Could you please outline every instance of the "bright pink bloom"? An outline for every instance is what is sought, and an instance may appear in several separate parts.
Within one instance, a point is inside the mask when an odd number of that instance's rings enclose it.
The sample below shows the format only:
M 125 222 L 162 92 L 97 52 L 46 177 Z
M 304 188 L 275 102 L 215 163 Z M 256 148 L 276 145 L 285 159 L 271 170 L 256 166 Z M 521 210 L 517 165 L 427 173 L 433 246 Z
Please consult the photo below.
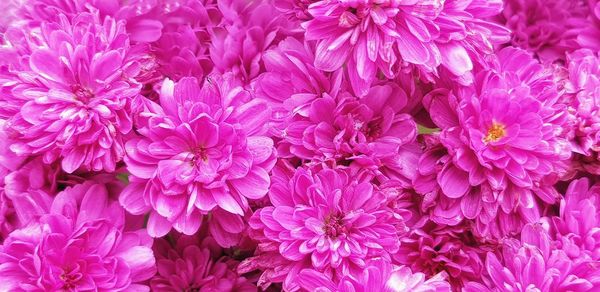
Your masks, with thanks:
M 538 199 L 547 204 L 556 203 L 559 195 L 551 186 L 566 167 L 565 161 L 570 158 L 570 147 L 562 135 L 565 131 L 566 112 L 563 105 L 557 103 L 558 96 L 552 76 L 526 52 L 516 48 L 506 48 L 498 52 L 499 64 L 495 71 L 485 71 L 478 75 L 475 88 L 460 89 L 453 92 L 438 90 L 429 95 L 424 102 L 433 120 L 440 129 L 440 141 L 448 151 L 450 160 L 446 159 L 443 167 L 437 176 L 437 182 L 448 201 L 458 203 L 463 217 L 476 220 L 478 233 L 486 236 L 491 232 L 500 237 L 505 235 L 491 229 L 494 225 L 490 225 L 500 214 L 522 216 L 528 222 L 535 222 L 540 216 Z M 514 219 L 503 223 L 513 224 Z M 507 231 L 513 228 L 500 228 Z M 524 224 L 516 222 L 519 227 Z
M 123 138 L 131 131 L 132 126 L 129 107 L 130 101 L 139 94 L 140 85 L 130 78 L 137 74 L 134 56 L 130 55 L 127 34 L 124 29 L 124 23 L 114 21 L 108 18 L 102 23 L 95 17 L 89 14 L 82 14 L 70 21 L 65 16 L 61 16 L 60 23 L 46 23 L 40 36 L 31 31 L 30 54 L 22 57 L 21 67 L 12 69 L 13 79 L 3 85 L 12 86 L 12 98 L 20 103 L 18 112 L 8 120 L 9 132 L 14 140 L 10 148 L 19 155 L 43 155 L 45 164 L 61 159 L 63 169 L 70 173 L 80 168 L 92 171 L 114 171 L 124 154 Z M 22 46 L 23 39 L 10 41 Z
M 600 185 L 596 185 L 590 186 L 588 178 L 582 178 L 571 182 L 565 195 L 560 204 L 560 214 L 550 218 L 551 234 L 555 239 L 556 246 L 564 251 L 568 256 L 572 258 L 577 262 L 593 261 L 600 262 Z
M 41 217 L 40 220 L 11 233 L 0 248 L 0 290 L 6 291 L 25 290 L 39 291 L 60 290 L 148 291 L 148 287 L 141 284 L 156 273 L 155 261 L 151 247 L 152 241 L 143 230 L 124 230 L 125 212 L 111 197 L 117 195 L 110 193 L 105 185 L 89 181 L 83 184 L 68 188 L 55 198 L 49 213 Z
M 479 281 L 484 270 L 483 257 L 487 251 L 494 250 L 494 247 L 477 240 L 472 233 L 468 224 L 453 226 L 439 224 L 429 221 L 421 227 L 413 228 L 410 233 L 401 239 L 400 249 L 394 256 L 395 262 L 410 267 L 413 271 L 423 273 L 430 278 L 443 271 L 447 276 L 447 280 L 455 289 L 460 290 L 468 281 Z
M 583 263 L 572 262 L 563 250 L 556 249 L 552 244 L 548 234 L 538 225 L 525 225 L 521 235 L 521 242 L 514 240 L 507 240 L 500 257 L 491 252 L 487 254 L 486 268 L 492 282 L 486 285 L 470 283 L 465 290 L 466 292 L 485 291 L 546 291 L 550 292 L 569 291 L 596 291 L 600 286 L 600 263 L 591 261 Z
M 375 260 L 370 262 L 363 272 L 355 279 L 349 276 L 345 276 L 337 283 L 334 282 L 324 274 L 311 269 L 306 269 L 301 271 L 297 280 L 304 291 L 343 292 L 352 292 L 356 291 L 361 292 L 375 291 L 388 292 L 451 292 L 450 286 L 444 279 L 444 274 L 442 273 L 426 280 L 424 274 L 420 273 L 414 273 L 407 267 L 393 267 L 388 263 L 382 260 Z
M 367 94 L 369 87 L 376 78 L 377 72 L 381 71 L 387 78 L 392 78 L 400 66 L 414 65 L 425 74 L 438 75 L 438 66 L 442 65 L 453 74 L 461 78 L 463 83 L 470 83 L 473 61 L 478 61 L 483 55 L 493 53 L 493 44 L 505 41 L 508 34 L 504 28 L 483 20 L 500 12 L 502 5 L 501 1 L 472 1 L 468 3 L 453 0 L 445 1 L 411 1 L 337 0 L 333 1 L 315 1 L 307 8 L 312 19 L 304 23 L 306 40 L 317 40 L 315 67 L 327 71 L 335 71 L 347 63 L 349 77 L 355 93 L 360 96 Z
M 258 284 L 267 286 L 272 282 L 284 282 L 284 289 L 295 289 L 297 285 L 294 279 L 302 269 L 309 268 L 331 275 L 337 281 L 345 275 L 359 275 L 365 267 L 365 261 L 381 256 L 389 262 L 391 254 L 398 250 L 399 240 L 395 222 L 403 219 L 394 217 L 384 206 L 384 194 L 374 189 L 367 175 L 352 175 L 350 171 L 332 170 L 328 169 L 316 172 L 301 167 L 294 172 L 289 166 L 282 163 L 274 173 L 273 184 L 269 193 L 269 197 L 273 205 L 258 210 L 249 221 L 253 236 L 259 243 L 259 252 L 256 258 L 247 259 L 244 265 L 247 269 L 277 264 L 267 268 Z
M 275 163 L 273 143 L 270 138 L 263 136 L 264 127 L 270 116 L 269 109 L 265 103 L 257 99 L 251 99 L 249 93 L 234 83 L 231 75 L 224 76 L 210 75 L 201 89 L 196 78 L 183 78 L 176 84 L 167 79 L 163 84 L 160 97 L 161 107 L 149 101 L 147 109 L 140 114 L 140 120 L 144 120 L 138 131 L 142 136 L 128 141 L 125 161 L 132 176 L 131 182 L 120 198 L 122 205 L 132 214 L 143 214 L 151 210 L 147 229 L 153 237 L 161 237 L 173 228 L 190 236 L 199 229 L 203 216 L 216 208 L 241 216 L 249 209 L 248 200 L 259 199 L 266 195 L 270 184 L 268 173 Z
M 577 35 L 568 29 L 572 27 L 586 14 L 586 6 L 583 1 L 557 0 L 506 0 L 504 9 L 501 15 L 500 22 L 506 25 L 512 32 L 512 45 L 525 49 L 534 54 L 542 61 L 546 62 L 551 62 L 557 60 L 564 60 L 566 51 L 578 47 L 576 40 Z
M 223 13 L 223 20 L 222 24 L 211 29 L 210 33 L 211 39 L 210 57 L 217 71 L 221 73 L 232 72 L 244 83 L 248 83 L 265 70 L 260 62 L 263 53 L 270 46 L 277 36 L 281 26 L 286 24 L 279 13 L 269 1 L 255 1 L 219 0 L 219 10 Z
M 577 154 L 574 157 L 583 169 L 591 173 L 600 174 L 600 162 L 598 158 L 598 154 L 600 147 L 600 59 L 598 54 L 586 49 L 581 49 L 568 54 L 567 58 L 568 66 L 568 74 L 565 86 L 566 95 L 563 98 L 568 107 L 570 115 L 571 131 L 569 136 L 573 152 Z
M 180 236 L 173 247 L 166 239 L 157 239 L 154 244 L 154 249 L 157 260 L 157 268 L 158 272 L 150 281 L 150 286 L 153 291 L 175 292 L 186 291 L 240 291 L 244 292 L 257 291 L 256 286 L 243 276 L 239 276 L 235 270 L 238 262 L 224 255 L 221 249 L 211 237 L 205 237 L 200 243 L 199 236 Z
M 289 149 L 290 153 L 302 159 L 309 160 L 312 164 L 341 165 L 352 165 L 359 167 L 395 171 L 412 179 L 411 168 L 399 163 L 411 160 L 399 158 L 407 154 L 402 150 L 413 142 L 417 134 L 416 124 L 407 112 L 408 97 L 401 87 L 392 82 L 372 87 L 367 95 L 362 98 L 358 98 L 348 93 L 340 93 L 336 98 L 324 93 L 321 98 L 306 101 L 296 96 L 286 103 L 295 114 L 287 119 L 284 123 L 283 141 L 279 144 L 279 149 Z

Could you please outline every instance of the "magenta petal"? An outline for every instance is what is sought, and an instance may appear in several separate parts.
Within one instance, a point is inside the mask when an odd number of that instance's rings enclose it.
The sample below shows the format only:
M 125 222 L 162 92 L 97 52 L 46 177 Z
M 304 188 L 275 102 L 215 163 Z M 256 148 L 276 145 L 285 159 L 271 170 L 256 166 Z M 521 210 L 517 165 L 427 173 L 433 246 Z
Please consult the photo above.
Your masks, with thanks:
M 161 237 L 167 234 L 171 230 L 172 224 L 165 218 L 161 216 L 154 212 L 152 212 L 149 217 L 147 225 L 148 234 L 153 237 Z
M 451 198 L 458 198 L 464 196 L 470 187 L 468 180 L 468 173 L 465 172 L 451 165 L 444 168 L 438 176 L 437 179 L 445 195 Z
M 234 189 L 238 191 L 242 196 L 252 199 L 259 199 L 263 197 L 267 192 L 270 184 L 270 180 L 267 172 L 263 169 L 259 167 L 255 167 L 255 168 L 251 170 L 245 178 L 237 179 L 230 182 Z

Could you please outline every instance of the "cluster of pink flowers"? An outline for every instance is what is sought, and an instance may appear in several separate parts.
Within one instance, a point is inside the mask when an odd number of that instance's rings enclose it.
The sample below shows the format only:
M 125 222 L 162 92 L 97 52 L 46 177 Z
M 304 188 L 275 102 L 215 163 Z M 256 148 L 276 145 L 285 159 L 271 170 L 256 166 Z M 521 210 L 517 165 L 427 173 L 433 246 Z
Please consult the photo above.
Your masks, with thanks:
M 53 0 L 0 0 L 0 181 L 0 291 L 327 291 L 331 292 L 428 291 L 542 291 L 600 291 L 600 5 L 596 0 Z

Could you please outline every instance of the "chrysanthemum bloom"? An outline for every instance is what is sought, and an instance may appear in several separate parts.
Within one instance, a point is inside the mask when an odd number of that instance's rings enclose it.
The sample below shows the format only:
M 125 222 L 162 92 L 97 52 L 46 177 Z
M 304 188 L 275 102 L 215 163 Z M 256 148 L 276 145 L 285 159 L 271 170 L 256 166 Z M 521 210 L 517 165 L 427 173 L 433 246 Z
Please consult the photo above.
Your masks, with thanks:
M 393 292 L 427 292 L 451 292 L 450 286 L 444 279 L 445 277 L 443 273 L 437 275 L 429 279 L 425 280 L 425 275 L 421 273 L 414 273 L 407 267 L 402 266 L 398 267 L 394 267 L 382 260 L 375 260 L 370 262 L 363 272 L 356 279 L 349 276 L 345 276 L 336 284 L 324 274 L 311 269 L 305 269 L 300 272 L 297 280 L 303 291 L 318 291 L 331 292 L 338 291 L 343 292 L 360 291 L 365 292 L 370 291 Z
M 261 198 L 266 195 L 270 182 L 268 173 L 276 162 L 272 139 L 262 135 L 270 113 L 265 103 L 257 99 L 252 99 L 248 92 L 235 84 L 232 75 L 223 76 L 210 75 L 201 89 L 196 78 L 183 78 L 176 84 L 167 79 L 163 84 L 160 97 L 161 107 L 151 102 L 146 110 L 140 114 L 143 124 L 137 129 L 141 136 L 128 141 L 126 145 L 127 154 L 125 161 L 133 178 L 120 198 L 122 205 L 132 214 L 142 214 L 151 211 L 148 223 L 148 232 L 155 237 L 162 237 L 172 228 L 189 235 L 193 234 L 199 229 L 203 216 L 217 207 L 235 215 L 243 215 L 248 209 L 248 200 Z
M 316 172 L 305 168 L 299 168 L 293 173 L 283 162 L 278 167 L 285 168 L 275 171 L 269 197 L 273 205 L 257 210 L 248 223 L 253 230 L 251 234 L 259 243 L 257 257 L 248 259 L 244 262 L 245 270 L 267 266 L 259 281 L 259 285 L 267 286 L 272 282 L 284 282 L 284 288 L 290 290 L 297 289 L 296 278 L 301 269 L 310 268 L 329 275 L 337 282 L 344 275 L 359 275 L 365 267 L 365 261 L 378 257 L 382 257 L 389 262 L 391 254 L 398 250 L 399 240 L 394 221 L 402 220 L 393 216 L 386 208 L 383 193 L 373 189 L 369 176 L 358 174 L 353 176 L 349 170 L 335 170 L 327 169 Z
M 41 217 L 40 220 L 11 233 L 0 248 L 0 290 L 5 291 L 25 290 L 30 291 L 148 291 L 148 287 L 139 283 L 149 280 L 156 272 L 155 261 L 151 247 L 153 241 L 144 230 L 124 230 L 125 212 L 116 201 L 110 199 L 111 196 L 104 185 L 89 181 L 82 184 L 69 188 L 62 192 L 54 199 L 49 213 Z
M 548 1 L 534 0 L 507 0 L 499 21 L 505 25 L 512 31 L 512 45 L 525 49 L 534 54 L 544 62 L 551 62 L 555 60 L 564 60 L 566 51 L 578 47 L 575 40 L 577 35 L 568 31 L 574 24 L 587 13 L 584 1 L 552 0 Z
M 299 110 L 285 121 L 284 135 L 281 148 L 289 148 L 290 153 L 300 158 L 308 160 L 315 164 L 324 163 L 331 165 L 346 165 L 354 163 L 363 167 L 380 168 L 384 167 L 395 168 L 403 168 L 398 164 L 401 148 L 414 141 L 417 133 L 416 125 L 409 114 L 405 113 L 408 99 L 405 93 L 397 84 L 389 82 L 372 87 L 367 95 L 362 98 L 358 98 L 346 92 L 334 97 L 324 93 L 322 97 L 306 103 L 304 110 Z
M 577 43 L 581 46 L 579 47 L 590 49 L 594 51 L 600 51 L 600 2 L 597 0 L 585 0 L 587 10 L 586 17 L 582 19 L 578 19 L 578 22 L 574 25 L 571 32 L 577 36 Z
M 570 115 L 570 121 L 572 125 L 569 138 L 571 142 L 573 152 L 577 154 L 573 157 L 581 166 L 585 170 L 591 173 L 600 174 L 600 162 L 598 158 L 598 153 L 600 149 L 600 62 L 598 54 L 586 49 L 581 49 L 567 54 L 568 70 L 568 76 L 564 87 L 566 93 L 562 101 L 567 104 Z
M 235 270 L 238 262 L 223 255 L 222 251 L 211 237 L 206 237 L 200 242 L 197 237 L 180 236 L 173 247 L 166 239 L 157 239 L 154 244 L 154 249 L 157 260 L 157 268 L 158 272 L 150 281 L 150 286 L 153 291 L 175 292 L 186 291 L 257 291 L 256 286 L 243 276 L 239 276 Z
M 335 95 L 339 91 L 341 86 L 342 74 L 329 74 L 314 68 L 314 51 L 308 43 L 299 41 L 295 38 L 289 37 L 279 42 L 277 46 L 265 52 L 262 57 L 266 72 L 257 77 L 252 85 L 258 98 L 266 100 L 270 105 L 273 111 L 271 125 L 271 131 L 279 137 L 284 136 L 285 124 L 281 124 L 295 112 L 304 112 L 310 107 L 310 102 L 318 98 L 325 92 Z M 288 157 L 289 151 L 281 149 L 285 151 L 278 151 L 279 157 Z
M 547 204 L 556 203 L 559 195 L 551 185 L 565 169 L 565 163 L 570 157 L 570 147 L 563 136 L 566 113 L 564 106 L 557 103 L 558 95 L 554 85 L 552 76 L 525 51 L 513 48 L 506 48 L 498 52 L 499 64 L 495 70 L 482 72 L 477 78 L 475 88 L 458 89 L 455 93 L 439 90 L 429 95 L 424 102 L 433 120 L 441 130 L 439 137 L 450 156 L 437 176 L 437 182 L 447 200 L 460 202 L 460 211 L 465 218 L 475 220 L 478 233 L 486 237 L 489 232 L 489 224 L 502 214 L 523 217 L 525 223 L 539 220 L 538 199 Z M 511 219 L 499 224 L 523 224 Z M 512 230 L 509 225 L 500 230 Z
M 484 54 L 492 54 L 494 43 L 503 42 L 508 35 L 507 30 L 500 26 L 483 20 L 500 12 L 502 5 L 501 1 L 476 1 L 468 3 L 453 0 L 447 1 L 349 1 L 337 0 L 333 1 L 315 1 L 307 8 L 312 19 L 304 23 L 306 40 L 317 40 L 316 59 L 316 67 L 326 71 L 334 71 L 347 64 L 349 77 L 355 93 L 360 96 L 367 94 L 370 84 L 375 80 L 378 70 L 388 78 L 392 78 L 397 70 L 395 66 L 413 65 L 426 74 L 437 74 L 438 66 L 442 65 L 464 83 L 470 83 L 473 60 L 477 60 Z
M 587 261 L 593 261 L 600 262 L 600 185 L 596 185 L 590 186 L 588 178 L 582 178 L 571 182 L 565 195 L 560 204 L 560 215 L 549 218 L 551 227 L 550 235 L 556 240 L 555 245 L 561 249 L 576 262 Z
M 477 240 L 472 233 L 468 224 L 453 226 L 439 224 L 429 221 L 421 227 L 413 228 L 410 233 L 402 238 L 400 249 L 394 256 L 395 263 L 406 265 L 413 271 L 423 273 L 430 278 L 442 272 L 447 274 L 447 280 L 455 289 L 460 290 L 468 281 L 477 281 L 481 278 L 484 271 L 483 259 L 486 252 L 495 248 Z
M 81 14 L 70 21 L 64 15 L 60 17 L 60 23 L 44 23 L 41 35 L 28 38 L 31 54 L 21 56 L 21 68 L 12 68 L 13 79 L 3 84 L 12 86 L 12 98 L 20 102 L 20 111 L 8 119 L 9 131 L 14 141 L 10 149 L 20 155 L 42 155 L 46 164 L 60 159 L 64 170 L 70 173 L 80 168 L 87 170 L 112 172 L 124 154 L 123 137 L 130 132 L 132 127 L 129 106 L 131 99 L 138 95 L 141 86 L 131 78 L 137 74 L 135 60 L 136 56 L 129 54 L 128 38 L 122 22 L 116 22 L 108 17 L 103 23 L 91 14 Z M 23 39 L 11 39 L 10 43 L 22 45 Z
M 287 24 L 269 1 L 251 1 L 223 0 L 218 2 L 220 10 L 223 14 L 223 20 L 221 24 L 212 28 L 210 32 L 211 42 L 210 57 L 218 73 L 232 72 L 246 84 L 265 70 L 260 62 L 263 52 L 270 46 L 277 36 L 280 27 Z
M 545 230 L 539 225 L 526 225 L 521 235 L 521 242 L 514 240 L 507 240 L 500 256 L 490 252 L 487 256 L 486 263 L 486 268 L 492 282 L 488 284 L 471 283 L 463 290 L 468 292 L 483 291 L 547 291 L 551 292 L 568 291 L 596 291 L 600 286 L 600 263 L 591 261 L 582 263 L 578 263 L 571 261 L 564 250 L 556 249 Z

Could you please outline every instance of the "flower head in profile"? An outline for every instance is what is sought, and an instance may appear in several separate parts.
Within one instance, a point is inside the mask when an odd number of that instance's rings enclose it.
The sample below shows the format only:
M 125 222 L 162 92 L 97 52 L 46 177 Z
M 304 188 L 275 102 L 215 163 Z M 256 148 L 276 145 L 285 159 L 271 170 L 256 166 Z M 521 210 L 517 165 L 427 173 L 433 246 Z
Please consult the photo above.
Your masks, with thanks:
M 424 74 L 437 75 L 440 64 L 464 83 L 470 83 L 472 78 L 473 61 L 478 61 L 482 56 L 493 52 L 492 44 L 504 41 L 508 34 L 504 27 L 482 20 L 501 12 L 501 1 L 477 1 L 469 3 L 460 3 L 460 1 L 352 1 L 336 0 L 334 1 L 314 1 L 308 8 L 308 12 L 312 18 L 304 23 L 306 40 L 317 42 L 315 63 L 317 68 L 327 71 L 335 71 L 347 63 L 348 73 L 354 92 L 360 96 L 364 96 L 380 71 L 388 78 L 394 77 L 398 67 L 413 66 Z
M 238 262 L 224 255 L 223 251 L 211 237 L 205 237 L 201 242 L 198 236 L 183 236 L 177 238 L 174 246 L 164 239 L 155 239 L 154 250 L 157 260 L 157 268 L 158 272 L 150 281 L 150 286 L 153 291 L 177 292 L 182 291 L 257 291 L 256 286 L 243 276 L 239 276 L 235 270 Z
M 498 52 L 499 64 L 496 70 L 482 72 L 477 78 L 475 88 L 458 89 L 455 94 L 442 89 L 429 94 L 424 101 L 434 122 L 441 128 L 439 139 L 449 155 L 443 162 L 443 166 L 436 177 L 440 188 L 450 205 L 458 206 L 464 218 L 476 220 L 478 233 L 486 236 L 491 233 L 503 237 L 502 230 L 511 230 L 510 226 L 494 231 L 492 222 L 502 214 L 525 219 L 521 224 L 516 220 L 504 220 L 503 224 L 522 226 L 524 222 L 535 222 L 540 216 L 538 199 L 548 205 L 557 202 L 558 194 L 551 185 L 566 169 L 566 162 L 570 157 L 570 148 L 564 136 L 566 121 L 565 107 L 557 102 L 558 96 L 552 76 L 526 52 L 516 48 L 506 48 Z M 431 166 L 432 160 L 424 166 Z
M 337 283 L 334 282 L 324 274 L 311 269 L 302 270 L 299 274 L 298 281 L 303 291 L 345 292 L 358 291 L 405 292 L 414 291 L 447 292 L 451 291 L 451 287 L 444 279 L 445 277 L 443 273 L 438 274 L 426 280 L 425 275 L 421 273 L 413 273 L 408 267 L 402 266 L 393 266 L 379 258 L 370 262 L 361 274 L 354 278 L 350 276 L 345 276 Z
M 130 55 L 128 37 L 123 24 L 106 17 L 105 22 L 99 22 L 98 18 L 90 14 L 81 14 L 71 20 L 62 14 L 58 23 L 44 23 L 40 35 L 33 31 L 26 40 L 30 41 L 23 46 L 23 39 L 11 39 L 10 43 L 30 52 L 21 56 L 19 65 L 11 68 L 12 79 L 4 80 L 3 86 L 10 86 L 12 103 L 16 101 L 19 111 L 7 118 L 8 132 L 13 140 L 10 149 L 20 155 L 42 155 L 45 163 L 49 163 L 60 160 L 65 171 L 70 173 L 80 168 L 91 171 L 113 171 L 124 155 L 124 138 L 132 129 L 130 102 L 139 95 L 140 85 L 130 78 L 136 75 L 135 55 Z M 4 50 L 14 49 L 10 46 Z
M 149 101 L 146 108 L 140 115 L 139 136 L 128 141 L 126 145 L 127 154 L 125 161 L 132 176 L 131 182 L 120 197 L 121 203 L 132 214 L 142 214 L 151 210 L 147 229 L 152 236 L 161 237 L 174 227 L 177 231 L 190 235 L 199 229 L 203 216 L 217 208 L 241 217 L 249 208 L 248 200 L 259 199 L 266 195 L 270 184 L 268 173 L 274 165 L 275 159 L 272 140 L 264 135 L 264 127 L 270 114 L 267 104 L 257 99 L 251 99 L 249 93 L 236 84 L 231 75 L 210 75 L 201 89 L 196 78 L 183 78 L 177 84 L 167 79 L 162 85 L 160 99 L 161 106 Z
M 273 282 L 284 282 L 284 289 L 293 289 L 297 284 L 294 280 L 301 269 L 308 268 L 330 275 L 337 281 L 344 275 L 357 275 L 363 272 L 367 260 L 380 256 L 389 262 L 391 254 L 398 250 L 399 240 L 395 224 L 397 220 L 402 220 L 385 211 L 384 195 L 373 188 L 368 176 L 354 175 L 349 171 L 325 169 L 320 171 L 302 168 L 293 171 L 288 164 L 281 163 L 274 172 L 273 184 L 269 193 L 269 197 L 273 205 L 259 209 L 250 220 L 251 234 L 259 243 L 259 251 L 256 257 L 245 260 L 243 271 L 256 267 L 267 267 L 258 284 L 267 286 Z
M 6 291 L 25 290 L 63 290 L 67 291 L 96 290 L 125 291 L 148 289 L 142 283 L 152 277 L 156 272 L 155 261 L 151 247 L 152 239 L 146 234 L 145 230 L 125 228 L 125 212 L 114 199 L 116 194 L 103 184 L 90 181 L 65 189 L 57 195 L 50 208 L 49 212 L 36 221 L 11 233 L 0 248 L 0 290 Z

